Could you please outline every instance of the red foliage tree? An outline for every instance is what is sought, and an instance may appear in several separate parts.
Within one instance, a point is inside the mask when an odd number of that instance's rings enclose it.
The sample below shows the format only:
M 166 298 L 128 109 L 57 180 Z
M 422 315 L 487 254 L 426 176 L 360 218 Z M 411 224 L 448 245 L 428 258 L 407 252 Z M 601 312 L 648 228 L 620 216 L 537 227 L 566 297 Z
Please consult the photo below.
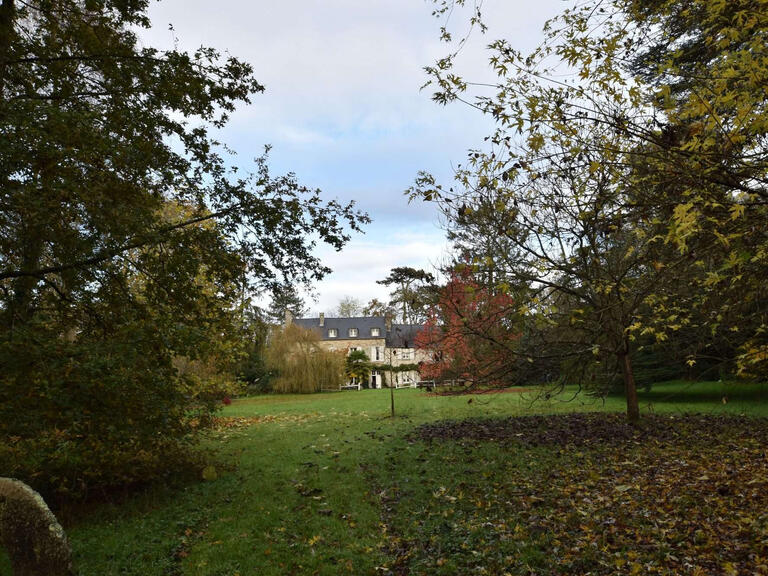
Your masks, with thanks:
M 416 347 L 430 352 L 431 360 L 422 363 L 420 367 L 421 378 L 427 380 L 462 380 L 474 385 L 501 387 L 507 384 L 507 378 L 515 363 L 512 350 L 519 337 L 516 319 L 517 315 L 513 299 L 506 291 L 493 287 L 482 285 L 475 280 L 470 266 L 457 266 L 452 270 L 449 282 L 441 289 L 437 305 L 432 308 L 427 322 L 416 338 Z

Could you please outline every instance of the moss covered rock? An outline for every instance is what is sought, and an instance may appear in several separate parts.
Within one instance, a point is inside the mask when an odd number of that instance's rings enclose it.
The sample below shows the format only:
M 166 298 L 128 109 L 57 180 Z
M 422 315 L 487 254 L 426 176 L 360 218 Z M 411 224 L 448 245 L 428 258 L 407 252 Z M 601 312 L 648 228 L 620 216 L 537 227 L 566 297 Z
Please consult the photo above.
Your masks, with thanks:
M 10 558 L 14 576 L 70 576 L 74 574 L 71 561 L 71 552 L 63 529 L 40 495 L 24 483 L 10 478 L 0 478 L 0 542 L 7 552 Z

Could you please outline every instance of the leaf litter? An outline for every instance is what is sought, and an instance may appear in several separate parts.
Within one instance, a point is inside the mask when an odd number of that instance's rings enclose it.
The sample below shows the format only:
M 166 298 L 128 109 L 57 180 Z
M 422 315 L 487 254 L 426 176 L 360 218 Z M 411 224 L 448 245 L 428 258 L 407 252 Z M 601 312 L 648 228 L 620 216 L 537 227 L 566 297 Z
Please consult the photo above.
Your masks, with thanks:
M 768 419 L 696 415 L 646 416 L 639 427 L 629 426 L 621 414 L 579 414 L 443 421 L 420 426 L 408 437 L 413 446 L 423 446 L 423 455 L 409 465 L 422 466 L 419 489 L 396 483 L 387 487 L 380 499 L 393 562 L 388 566 L 392 574 L 692 574 L 768 574 Z

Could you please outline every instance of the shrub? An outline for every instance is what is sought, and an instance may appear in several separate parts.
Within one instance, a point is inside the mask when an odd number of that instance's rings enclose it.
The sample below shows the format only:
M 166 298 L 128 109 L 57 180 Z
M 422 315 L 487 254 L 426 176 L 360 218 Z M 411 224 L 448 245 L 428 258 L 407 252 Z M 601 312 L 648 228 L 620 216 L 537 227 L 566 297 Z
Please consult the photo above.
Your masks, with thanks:
M 148 323 L 125 324 L 106 338 L 94 338 L 84 335 L 75 339 L 47 338 L 40 332 L 31 336 L 38 338 L 35 346 L 28 345 L 24 337 L 28 332 L 0 344 L 0 364 L 5 367 L 0 376 L 0 467 L 4 474 L 23 480 L 47 495 L 85 496 L 89 491 L 145 481 L 168 472 L 188 461 L 195 431 L 208 424 L 223 395 L 216 383 L 181 374 L 174 368 L 171 354 L 162 344 L 167 336 Z

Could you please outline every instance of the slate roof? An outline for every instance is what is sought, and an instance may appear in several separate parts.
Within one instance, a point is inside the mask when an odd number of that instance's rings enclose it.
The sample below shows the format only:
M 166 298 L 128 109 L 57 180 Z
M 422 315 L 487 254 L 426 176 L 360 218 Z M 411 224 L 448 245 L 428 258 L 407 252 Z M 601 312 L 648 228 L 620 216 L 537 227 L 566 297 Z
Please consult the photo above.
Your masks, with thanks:
M 312 330 L 323 340 L 355 340 L 375 338 L 371 336 L 371 328 L 379 328 L 379 338 L 386 338 L 386 346 L 390 348 L 414 348 L 416 334 L 424 327 L 420 325 L 392 324 L 390 332 L 386 331 L 385 317 L 324 318 L 324 325 L 320 326 L 319 316 L 311 318 L 299 318 L 292 320 L 296 325 Z M 348 337 L 349 328 L 358 328 L 358 337 Z M 329 329 L 337 329 L 337 337 L 329 338 L 328 333 Z
M 304 318 L 294 319 L 294 323 L 304 328 L 310 329 L 319 335 L 322 340 L 357 340 L 371 338 L 371 328 L 379 328 L 379 338 L 383 338 L 386 332 L 385 321 L 384 317 L 365 317 L 343 318 L 333 318 L 325 317 L 323 326 L 321 328 L 319 318 Z M 358 328 L 358 336 L 350 338 L 347 331 L 351 328 Z M 337 329 L 337 337 L 333 338 L 328 338 L 328 330 L 333 328 Z
M 390 333 L 387 333 L 386 342 L 386 346 L 390 348 L 415 348 L 415 338 L 418 333 L 423 327 L 422 325 L 392 324 Z

